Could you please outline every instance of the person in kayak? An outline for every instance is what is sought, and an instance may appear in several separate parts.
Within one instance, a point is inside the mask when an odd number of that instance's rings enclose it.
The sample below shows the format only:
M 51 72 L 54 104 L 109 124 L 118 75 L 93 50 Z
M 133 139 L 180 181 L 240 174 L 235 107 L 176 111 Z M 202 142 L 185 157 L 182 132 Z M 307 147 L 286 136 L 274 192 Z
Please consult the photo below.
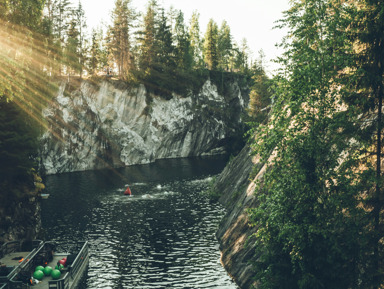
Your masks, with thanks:
M 124 195 L 128 195 L 131 196 L 132 195 L 131 191 L 129 187 L 127 187 L 126 192 L 125 190 Z

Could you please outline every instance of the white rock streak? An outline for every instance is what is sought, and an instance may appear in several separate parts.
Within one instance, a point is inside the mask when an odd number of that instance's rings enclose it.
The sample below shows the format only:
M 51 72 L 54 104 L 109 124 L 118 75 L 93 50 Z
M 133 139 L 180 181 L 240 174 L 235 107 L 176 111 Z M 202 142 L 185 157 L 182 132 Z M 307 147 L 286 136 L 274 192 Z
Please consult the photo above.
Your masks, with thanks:
M 79 89 L 72 92 L 69 96 L 64 96 L 65 84 L 61 85 L 56 98 L 50 107 L 46 108 L 43 114 L 49 122 L 49 130 L 42 136 L 41 157 L 47 174 L 114 167 L 118 167 L 135 164 L 151 163 L 157 159 L 217 154 L 226 152 L 224 146 L 226 139 L 232 138 L 239 125 L 240 115 L 248 101 L 246 97 L 242 96 L 236 82 L 232 86 L 230 97 L 225 97 L 219 94 L 215 85 L 208 80 L 197 95 L 191 95 L 183 98 L 175 95 L 169 100 L 165 100 L 157 96 L 149 95 L 143 84 L 136 88 L 119 88 L 108 82 L 102 82 L 99 88 L 84 81 Z M 152 102 L 147 103 L 150 98 Z

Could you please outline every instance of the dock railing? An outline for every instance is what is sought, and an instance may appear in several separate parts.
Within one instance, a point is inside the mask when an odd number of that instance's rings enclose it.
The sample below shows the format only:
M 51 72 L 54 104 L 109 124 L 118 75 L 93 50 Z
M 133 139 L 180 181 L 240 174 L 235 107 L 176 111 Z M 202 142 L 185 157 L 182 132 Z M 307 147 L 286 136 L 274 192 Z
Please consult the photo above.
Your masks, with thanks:
M 0 282 L 7 282 L 12 279 L 15 275 L 21 271 L 26 265 L 43 246 L 44 242 L 40 240 L 34 240 L 32 241 L 14 241 L 8 242 L 2 245 L 0 251 L 0 258 L 3 258 L 5 255 L 16 252 L 25 252 L 30 251 L 27 256 L 22 259 L 17 266 L 16 266 L 9 272 L 7 276 L 0 276 Z
M 65 289 L 69 288 L 70 279 L 69 272 L 67 272 L 62 279 L 56 280 L 51 280 L 50 279 L 48 288 L 51 289 Z
M 82 273 L 80 270 L 83 270 L 83 266 L 84 264 L 88 259 L 88 243 L 89 242 L 85 241 L 82 246 L 80 250 L 72 264 L 70 265 L 69 270 L 64 276 L 62 279 L 56 280 L 50 280 L 49 283 L 49 289 L 66 289 L 70 288 L 70 285 L 73 286 L 73 283 L 78 281 L 77 278 L 79 278 Z
M 76 257 L 71 267 L 70 273 L 72 278 L 78 274 L 80 269 L 82 266 L 88 255 L 88 242 L 86 241 L 82 247 L 80 251 Z
M 37 256 L 43 253 L 52 248 L 53 244 L 49 242 L 42 242 L 42 244 L 27 256 L 21 263 L 21 265 L 16 268 L 17 270 L 10 280 L 9 283 L 9 289 L 23 289 L 30 288 L 30 284 L 25 282 L 25 280 L 20 280 L 21 275 L 27 279 L 29 279 L 36 265 L 42 265 L 38 263 Z
M 87 241 L 81 242 L 82 246 L 80 250 L 72 264 L 68 266 L 68 270 L 61 279 L 57 280 L 50 280 L 48 283 L 48 289 L 65 289 L 72 288 L 74 284 L 78 281 L 78 279 L 82 273 L 80 270 L 84 270 L 84 264 L 88 259 L 88 243 Z M 46 249 L 44 245 L 34 252 L 34 253 L 26 262 L 23 266 L 21 266 L 17 273 L 18 273 L 22 270 L 29 273 L 29 276 L 37 264 L 35 259 L 36 255 L 40 253 Z M 32 288 L 29 284 L 19 280 L 18 281 L 15 275 L 9 282 L 9 289 L 23 289 Z M 49 242 L 43 243 L 49 246 L 53 244 Z
M 27 251 L 32 251 L 44 243 L 40 240 L 34 240 L 32 241 L 12 241 L 4 243 L 0 248 L 0 258 L 2 258 L 9 253 Z

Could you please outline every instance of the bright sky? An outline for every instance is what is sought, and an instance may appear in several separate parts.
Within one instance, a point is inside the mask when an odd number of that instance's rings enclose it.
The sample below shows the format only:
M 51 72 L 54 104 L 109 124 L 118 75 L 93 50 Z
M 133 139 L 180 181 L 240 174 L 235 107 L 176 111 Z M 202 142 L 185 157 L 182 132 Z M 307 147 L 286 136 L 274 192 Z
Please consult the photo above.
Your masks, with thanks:
M 226 20 L 230 28 L 234 40 L 239 44 L 243 38 L 247 39 L 248 45 L 252 53 L 251 57 L 254 59 L 258 57 L 258 51 L 262 49 L 266 57 L 267 62 L 266 67 L 268 72 L 272 73 L 277 66 L 268 60 L 274 59 L 283 52 L 274 45 L 280 43 L 283 36 L 285 36 L 286 32 L 278 29 L 272 29 L 275 25 L 275 21 L 282 18 L 282 12 L 289 8 L 289 0 L 177 0 L 159 0 L 158 3 L 167 10 L 172 6 L 176 9 L 181 10 L 184 14 L 187 25 L 194 10 L 200 13 L 199 23 L 202 36 L 205 32 L 209 19 L 212 18 L 220 27 L 223 20 Z M 86 14 L 88 26 L 92 27 L 96 27 L 102 23 L 109 23 L 110 19 L 110 14 L 114 7 L 115 0 L 81 0 Z M 144 13 L 148 0 L 132 0 L 131 7 Z M 78 0 L 71 0 L 76 4 Z

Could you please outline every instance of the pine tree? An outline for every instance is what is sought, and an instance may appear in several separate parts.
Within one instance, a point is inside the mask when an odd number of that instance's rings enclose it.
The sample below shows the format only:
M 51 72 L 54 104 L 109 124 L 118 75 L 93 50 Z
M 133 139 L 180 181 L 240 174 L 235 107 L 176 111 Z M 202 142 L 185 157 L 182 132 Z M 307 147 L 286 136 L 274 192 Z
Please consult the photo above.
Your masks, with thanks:
M 223 70 L 229 70 L 229 66 L 230 58 L 232 54 L 232 38 L 230 30 L 228 23 L 224 20 L 220 28 L 218 38 L 218 43 L 219 63 L 219 67 Z
M 252 68 L 252 78 L 253 82 L 249 96 L 250 98 L 249 104 L 248 113 L 251 118 L 255 123 L 255 127 L 259 123 L 263 122 L 267 117 L 268 111 L 271 104 L 271 90 L 270 92 L 271 81 L 268 77 L 265 70 L 263 60 L 265 56 L 262 50 L 259 53 L 259 58 Z
M 87 28 L 85 15 L 85 11 L 84 11 L 80 0 L 79 0 L 78 5 L 78 6 L 74 11 L 74 17 L 76 21 L 76 24 L 78 28 L 78 45 L 77 52 L 79 65 L 78 66 L 78 71 L 81 79 L 82 77 L 87 55 L 86 40 L 86 30 Z
M 158 28 L 156 34 L 156 45 L 158 52 L 158 58 L 157 56 L 158 66 L 163 71 L 167 70 L 170 71 L 174 71 L 176 65 L 175 58 L 175 49 L 173 45 L 173 39 L 171 30 L 172 30 L 164 11 L 164 9 L 160 9 L 160 18 Z
M 239 46 L 235 43 L 233 47 L 233 55 L 230 61 L 230 65 L 235 71 L 239 71 L 245 74 L 248 70 L 248 56 L 249 48 L 247 42 L 247 41 L 244 37 L 241 42 L 240 46 Z
M 135 16 L 134 11 L 129 7 L 130 3 L 130 0 L 116 0 L 115 4 L 115 8 L 112 14 L 113 21 L 113 25 L 110 29 L 111 40 L 109 44 L 113 55 L 118 69 L 118 74 L 122 79 L 126 80 L 130 78 L 131 71 L 134 65 L 133 58 L 131 50 L 130 31 L 130 27 Z
M 140 48 L 140 68 L 144 73 L 146 75 L 151 75 L 151 71 L 153 64 L 157 62 L 156 57 L 156 45 L 157 15 L 156 11 L 158 6 L 156 1 L 152 0 L 148 5 L 146 13 L 144 16 L 143 30 L 139 33 L 141 34 L 141 38 L 139 38 Z
M 218 66 L 219 62 L 218 47 L 218 27 L 212 18 L 208 23 L 207 28 L 205 35 L 204 42 L 204 56 L 205 62 L 208 67 L 209 70 L 216 70 Z
M 103 37 L 102 32 L 103 31 L 98 31 L 94 29 L 92 29 L 91 40 L 90 55 L 88 67 L 89 69 L 89 73 L 92 75 L 96 74 L 100 68 L 100 66 L 102 62 L 102 50 L 101 45 Z
M 79 58 L 79 37 L 80 33 L 78 29 L 77 22 L 75 18 L 73 18 L 70 22 L 69 30 L 68 30 L 67 34 L 67 38 L 65 50 L 65 59 L 64 64 L 65 62 L 68 78 L 69 80 L 70 75 L 75 73 L 75 71 L 79 71 L 81 66 L 80 67 Z
M 57 68 L 57 74 L 60 75 L 62 74 L 62 66 L 65 61 L 64 50 L 64 46 L 66 34 L 70 20 L 72 11 L 71 6 L 71 2 L 68 0 L 53 0 L 52 7 L 52 20 L 53 30 L 52 28 L 54 42 L 53 46 L 54 46 L 55 61 Z
M 174 31 L 175 31 L 174 35 L 176 55 L 176 63 L 179 69 L 186 71 L 190 70 L 192 65 L 192 57 L 190 47 L 190 42 L 188 33 L 184 21 L 184 14 L 180 10 L 176 18 L 175 26 Z
M 21 27 L 36 31 L 39 25 L 41 20 L 42 12 L 44 5 L 44 0 L 29 1 L 27 0 L 21 0 L 17 1 L 2 1 L 5 2 L 1 5 L 6 12 L 0 15 L 6 15 L 9 21 L 20 26 Z M 13 29 L 18 29 L 14 25 Z
M 192 66 L 196 69 L 199 68 L 203 68 L 202 46 L 202 42 L 200 34 L 199 17 L 199 13 L 196 11 L 194 11 L 191 17 L 189 28 L 189 32 L 192 58 L 193 62 Z

